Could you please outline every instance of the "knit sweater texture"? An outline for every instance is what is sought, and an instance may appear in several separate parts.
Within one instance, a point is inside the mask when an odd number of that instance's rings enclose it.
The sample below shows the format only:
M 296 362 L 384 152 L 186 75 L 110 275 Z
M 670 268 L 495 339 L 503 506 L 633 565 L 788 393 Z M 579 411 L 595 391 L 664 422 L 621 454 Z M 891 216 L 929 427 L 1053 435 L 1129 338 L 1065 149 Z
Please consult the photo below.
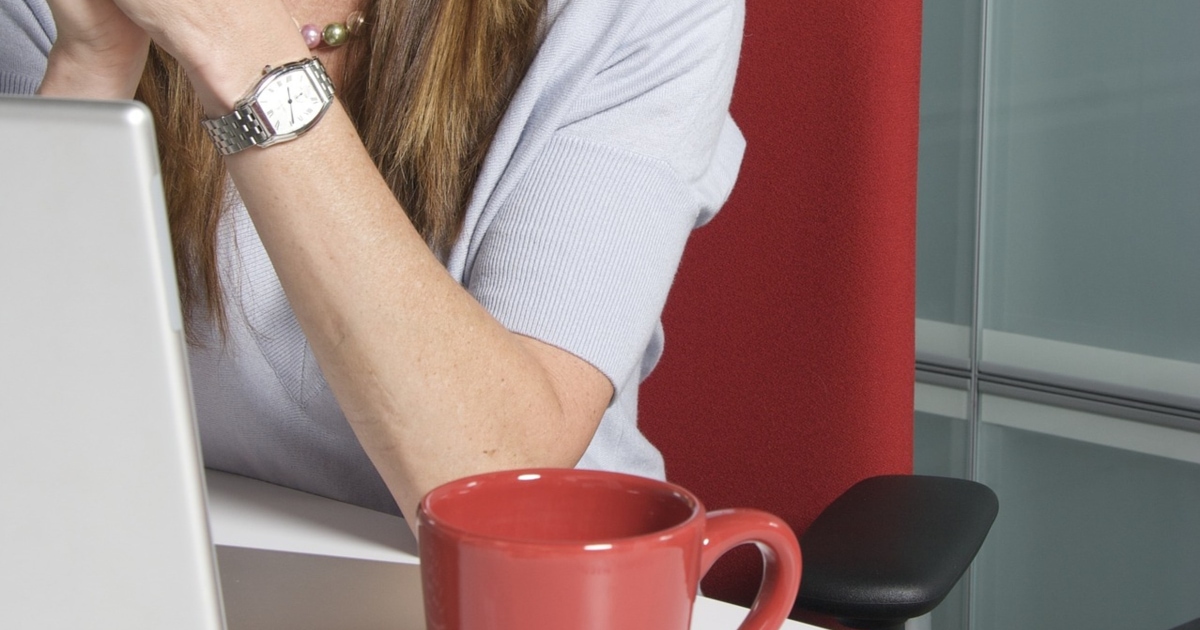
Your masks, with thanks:
M 502 120 L 477 181 L 458 242 L 442 256 L 448 272 L 508 329 L 566 350 L 598 368 L 614 384 L 613 398 L 579 466 L 663 478 L 663 459 L 637 428 L 637 388 L 661 356 L 664 339 L 660 315 L 690 231 L 711 219 L 733 189 L 745 144 L 728 111 L 739 52 L 744 11 L 742 0 L 550 0 L 540 50 Z M 205 465 L 395 514 L 399 511 L 333 398 L 239 196 L 231 189 L 219 231 L 218 256 L 231 326 L 222 340 L 208 323 L 199 324 L 204 343 L 188 349 Z M 55 29 L 43 0 L 0 0 L 0 92 L 31 93 L 40 82 Z

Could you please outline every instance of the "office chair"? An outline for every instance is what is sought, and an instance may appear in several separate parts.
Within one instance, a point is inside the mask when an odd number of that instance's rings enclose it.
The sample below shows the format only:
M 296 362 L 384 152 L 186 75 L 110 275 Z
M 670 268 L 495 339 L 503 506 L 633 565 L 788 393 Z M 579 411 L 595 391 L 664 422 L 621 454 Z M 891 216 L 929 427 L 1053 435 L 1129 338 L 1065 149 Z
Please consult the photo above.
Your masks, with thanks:
M 712 224 L 694 233 L 663 315 L 666 340 L 664 359 L 641 389 L 640 416 L 643 429 L 665 454 L 668 478 L 696 492 L 710 509 L 743 505 L 769 510 L 785 518 L 800 535 L 805 564 L 795 617 L 815 623 L 856 627 L 894 627 L 933 608 L 957 581 L 977 551 L 996 513 L 995 494 L 975 482 L 912 476 L 914 344 L 915 223 L 921 18 L 921 0 L 749 0 L 742 59 L 732 109 L 749 143 L 740 178 L 728 203 Z M 747 605 L 757 590 L 762 565 L 751 548 L 719 561 L 703 584 L 704 594 Z

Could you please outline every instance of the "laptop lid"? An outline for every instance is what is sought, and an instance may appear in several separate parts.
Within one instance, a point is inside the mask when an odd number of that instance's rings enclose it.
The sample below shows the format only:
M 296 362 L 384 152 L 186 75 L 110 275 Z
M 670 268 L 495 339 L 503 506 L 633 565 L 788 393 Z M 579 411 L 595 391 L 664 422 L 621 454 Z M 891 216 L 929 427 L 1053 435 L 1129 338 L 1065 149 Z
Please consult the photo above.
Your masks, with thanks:
M 220 597 L 206 515 L 204 486 L 153 127 L 148 111 L 138 103 L 0 97 L 0 396 L 0 626 L 18 628 L 89 628 L 215 630 L 223 627 Z

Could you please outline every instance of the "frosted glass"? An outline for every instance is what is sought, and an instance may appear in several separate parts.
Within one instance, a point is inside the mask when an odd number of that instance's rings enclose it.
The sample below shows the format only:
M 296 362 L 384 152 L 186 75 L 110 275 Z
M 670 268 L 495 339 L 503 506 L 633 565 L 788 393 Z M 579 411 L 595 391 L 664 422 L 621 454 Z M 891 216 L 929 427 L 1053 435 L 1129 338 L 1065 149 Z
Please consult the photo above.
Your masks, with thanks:
M 1092 630 L 1169 629 L 1200 615 L 1200 535 L 1200 434 L 1020 401 L 987 394 L 981 398 L 978 454 L 980 479 L 1000 497 L 1000 514 L 975 564 L 976 576 L 973 605 L 977 630 L 1088 628 Z
M 986 369 L 1024 368 L 1054 379 L 1058 376 L 1141 391 L 1153 400 L 1161 392 L 1171 404 L 1198 405 L 1195 383 L 1200 383 L 1200 72 L 1200 4 L 1191 0 L 993 0 L 989 17 L 984 151 L 982 324 L 985 329 L 981 360 Z M 1139 367 L 1120 369 L 1131 360 Z M 1023 349 L 1040 345 L 1037 354 Z
M 923 16 L 920 147 L 918 185 L 917 312 L 919 319 L 954 325 L 917 328 L 917 345 L 925 360 L 930 355 L 966 360 L 969 354 L 970 326 L 972 319 L 976 221 L 981 39 L 981 0 L 925 0 Z
M 961 478 L 969 478 L 969 436 L 967 422 L 967 410 L 968 392 L 963 389 L 917 382 L 915 389 L 914 472 L 918 474 L 946 476 Z
M 968 478 L 969 434 L 967 421 L 968 395 L 966 390 L 917 382 L 915 393 L 914 470 L 915 474 Z M 928 621 L 929 630 L 963 630 L 967 628 L 968 602 L 964 578 L 932 613 Z

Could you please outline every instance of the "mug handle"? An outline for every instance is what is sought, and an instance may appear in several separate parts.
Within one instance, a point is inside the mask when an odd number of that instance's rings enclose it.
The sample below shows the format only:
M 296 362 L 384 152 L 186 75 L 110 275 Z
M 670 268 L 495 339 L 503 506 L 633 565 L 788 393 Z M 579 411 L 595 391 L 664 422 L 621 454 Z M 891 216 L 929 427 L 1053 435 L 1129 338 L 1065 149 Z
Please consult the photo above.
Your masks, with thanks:
M 754 509 L 736 508 L 708 512 L 704 543 L 701 555 L 701 578 L 705 575 L 719 557 L 734 547 L 753 542 L 762 554 L 764 562 L 764 575 L 759 591 L 747 617 L 738 630 L 779 630 L 789 615 L 798 593 L 801 574 L 801 554 L 797 538 L 789 526 L 777 516 Z

